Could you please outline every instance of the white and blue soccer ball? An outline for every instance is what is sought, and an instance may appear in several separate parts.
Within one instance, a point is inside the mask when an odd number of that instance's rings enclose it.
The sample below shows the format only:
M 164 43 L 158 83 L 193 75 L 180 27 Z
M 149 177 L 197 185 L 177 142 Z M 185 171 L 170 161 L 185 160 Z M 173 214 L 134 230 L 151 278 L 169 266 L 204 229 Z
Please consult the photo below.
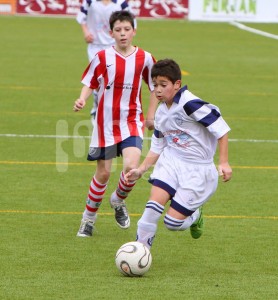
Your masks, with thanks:
M 121 273 L 127 276 L 134 277 L 143 276 L 149 269 L 151 265 L 152 261 L 152 257 L 150 252 L 148 248 L 143 244 L 134 240 L 133 242 L 129 242 L 122 245 L 117 252 L 115 258 L 115 262 L 118 269 Z

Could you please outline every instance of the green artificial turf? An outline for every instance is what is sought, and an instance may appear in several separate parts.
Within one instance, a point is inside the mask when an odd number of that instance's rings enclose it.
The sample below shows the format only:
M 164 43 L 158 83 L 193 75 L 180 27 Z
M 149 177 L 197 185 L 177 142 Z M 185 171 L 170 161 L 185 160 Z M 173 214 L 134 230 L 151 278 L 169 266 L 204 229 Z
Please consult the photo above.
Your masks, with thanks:
M 243 31 L 226 23 L 204 23 L 173 20 L 169 21 L 161 20 L 154 21 L 138 20 L 138 30 L 134 43 L 152 53 L 157 59 L 172 58 L 178 62 L 184 72 L 183 81 L 194 94 L 219 106 L 224 117 L 231 127 L 229 151 L 231 164 L 233 168 L 233 179 L 228 183 L 219 182 L 218 191 L 204 207 L 205 223 L 205 232 L 200 240 L 193 240 L 188 232 L 170 232 L 165 228 L 161 218 L 152 251 L 153 261 L 150 271 L 142 278 L 124 278 L 116 269 L 114 259 L 117 249 L 124 243 L 135 239 L 137 222 L 149 197 L 150 187 L 146 176 L 138 182 L 127 202 L 131 218 L 131 228 L 123 231 L 117 227 L 108 200 L 117 183 L 122 164 L 121 158 L 114 161 L 113 172 L 99 215 L 95 233 L 92 239 L 81 239 L 76 237 L 90 181 L 96 165 L 86 161 L 90 132 L 90 103 L 81 113 L 72 112 L 73 101 L 79 96 L 81 87 L 80 78 L 87 65 L 86 46 L 83 41 L 80 27 L 74 19 L 15 17 L 0 16 L 0 169 L 1 174 L 0 197 L 0 299 L 122 299 L 165 299 L 232 300 L 277 299 L 278 246 L 277 231 L 278 209 L 277 205 L 278 191 L 278 116 L 278 44 L 276 40 Z M 248 24 L 248 26 L 274 34 L 278 33 L 278 24 Z M 148 92 L 144 85 L 143 92 L 144 109 L 147 110 Z M 146 155 L 150 142 L 146 138 L 142 158 Z M 86 137 L 82 139 L 70 138 L 77 135 Z M 152 133 L 146 131 L 146 137 Z

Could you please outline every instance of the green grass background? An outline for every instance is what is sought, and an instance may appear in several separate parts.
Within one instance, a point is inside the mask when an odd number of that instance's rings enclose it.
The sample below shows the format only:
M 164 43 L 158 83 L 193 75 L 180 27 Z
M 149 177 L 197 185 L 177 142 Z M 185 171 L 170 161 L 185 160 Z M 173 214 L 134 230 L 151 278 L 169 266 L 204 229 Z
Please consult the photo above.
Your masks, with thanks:
M 4 134 L 33 135 L 71 135 L 89 136 L 91 131 L 89 118 L 90 104 L 80 113 L 72 113 L 73 102 L 79 95 L 81 87 L 80 78 L 87 64 L 86 46 L 83 41 L 81 30 L 74 19 L 12 17 L 0 16 L 0 163 L 1 176 L 0 195 L 0 299 L 225 299 L 277 299 L 278 291 L 277 285 L 278 263 L 277 254 L 278 142 L 278 83 L 278 41 L 243 31 L 225 23 L 204 23 L 181 21 L 153 21 L 139 20 L 135 44 L 152 53 L 157 59 L 174 58 L 188 75 L 183 76 L 183 84 L 187 84 L 191 91 L 202 98 L 219 106 L 222 113 L 232 129 L 230 136 L 230 163 L 233 167 L 233 180 L 225 185 L 220 181 L 218 191 L 205 206 L 205 234 L 200 240 L 193 240 L 188 232 L 170 232 L 165 229 L 161 219 L 152 252 L 154 262 L 149 272 L 143 278 L 127 278 L 120 275 L 114 264 L 114 256 L 120 245 L 135 238 L 137 222 L 148 198 L 150 187 L 146 180 L 147 176 L 138 182 L 128 201 L 132 224 L 130 229 L 124 231 L 117 228 L 108 202 L 109 196 L 115 187 L 121 167 L 121 159 L 116 159 L 108 189 L 99 214 L 96 231 L 92 239 L 80 239 L 75 236 L 78 229 L 90 180 L 96 164 L 85 161 L 89 139 L 8 137 Z M 278 24 L 248 24 L 254 28 L 278 35 Z M 144 109 L 147 108 L 148 94 L 145 86 L 143 92 Z M 148 139 L 144 146 L 143 157 L 146 153 L 149 143 Z

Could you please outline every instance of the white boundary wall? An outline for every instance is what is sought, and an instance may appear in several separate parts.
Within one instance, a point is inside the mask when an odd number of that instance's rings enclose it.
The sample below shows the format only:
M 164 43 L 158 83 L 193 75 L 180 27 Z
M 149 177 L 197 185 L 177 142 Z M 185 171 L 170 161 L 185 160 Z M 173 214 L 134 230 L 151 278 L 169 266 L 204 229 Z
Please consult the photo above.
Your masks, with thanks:
M 220 21 L 220 22 L 233 21 L 249 22 L 274 23 L 278 23 L 278 0 L 189 0 L 189 12 L 188 19 L 194 21 L 211 21 L 215 22 Z

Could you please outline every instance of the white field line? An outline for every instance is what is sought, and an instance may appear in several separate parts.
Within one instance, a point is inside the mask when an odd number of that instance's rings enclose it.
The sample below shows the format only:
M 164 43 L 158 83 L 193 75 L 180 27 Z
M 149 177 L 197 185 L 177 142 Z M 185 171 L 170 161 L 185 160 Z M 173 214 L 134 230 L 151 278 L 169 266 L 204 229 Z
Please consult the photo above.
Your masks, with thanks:
M 239 28 L 240 29 L 247 31 L 248 31 L 255 34 L 262 35 L 262 36 L 274 39 L 277 39 L 278 41 L 278 35 L 273 34 L 259 30 L 252 28 L 237 22 L 233 21 L 234 22 L 230 22 L 231 25 Z
M 76 135 L 78 136 L 70 135 L 46 135 L 26 134 L 0 134 L 0 137 L 23 138 L 45 138 L 64 139 L 89 139 L 92 137 L 90 136 L 82 136 Z M 229 142 L 238 142 L 257 143 L 278 143 L 278 140 L 268 140 L 248 139 L 229 139 Z M 145 140 L 151 140 L 151 137 L 144 137 Z

